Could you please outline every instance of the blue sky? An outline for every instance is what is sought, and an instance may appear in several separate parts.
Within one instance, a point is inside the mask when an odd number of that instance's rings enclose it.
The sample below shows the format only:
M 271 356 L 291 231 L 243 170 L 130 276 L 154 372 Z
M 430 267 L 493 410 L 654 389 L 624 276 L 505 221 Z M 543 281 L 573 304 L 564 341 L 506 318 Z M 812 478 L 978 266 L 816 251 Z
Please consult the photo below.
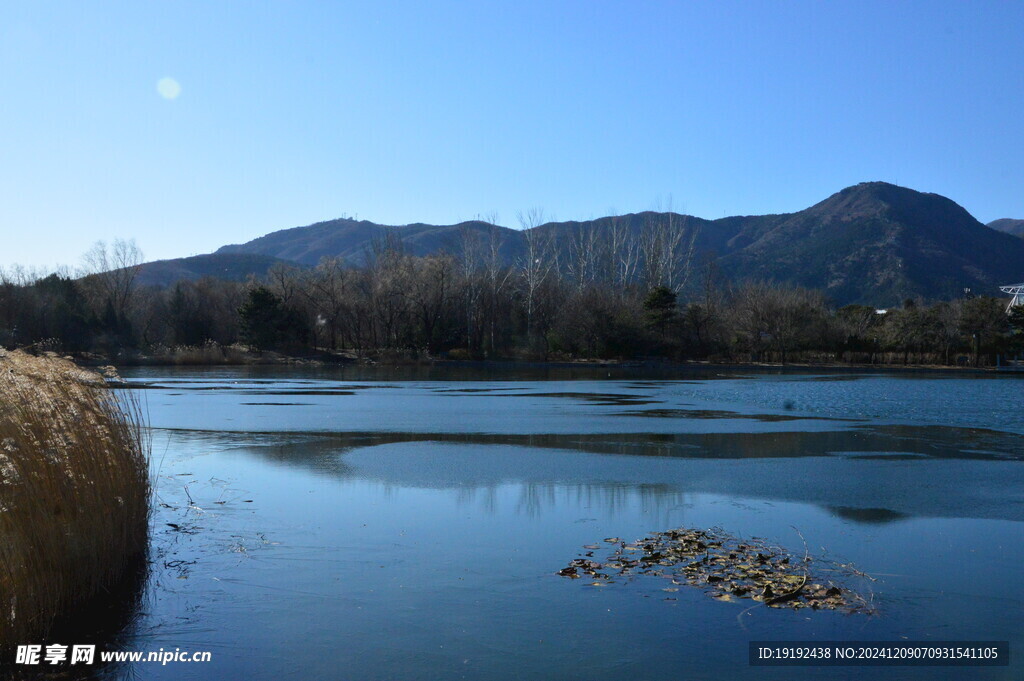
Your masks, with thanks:
M 0 6 L 0 265 L 73 265 L 96 239 L 135 238 L 149 259 L 186 256 L 281 229 L 346 215 L 388 224 L 449 223 L 493 213 L 513 227 L 517 210 L 539 207 L 558 219 L 581 219 L 662 207 L 709 218 L 799 210 L 859 181 L 883 180 L 951 197 L 983 221 L 1024 215 L 1024 40 L 1024 3 L 1006 2 L 322 2 L 7 2 Z M 163 97 L 156 86 L 165 77 L 181 85 L 177 98 Z

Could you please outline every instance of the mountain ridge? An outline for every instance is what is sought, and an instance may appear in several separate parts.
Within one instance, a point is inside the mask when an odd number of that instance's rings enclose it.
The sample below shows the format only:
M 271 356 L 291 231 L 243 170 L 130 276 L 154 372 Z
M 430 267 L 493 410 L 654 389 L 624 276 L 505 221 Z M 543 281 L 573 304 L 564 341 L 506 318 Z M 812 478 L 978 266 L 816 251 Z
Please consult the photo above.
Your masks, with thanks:
M 675 213 L 642 212 L 583 221 L 548 222 L 522 231 L 474 220 L 448 225 L 413 224 L 390 226 L 345 217 L 274 231 L 242 244 L 225 245 L 205 257 L 215 264 L 218 259 L 245 256 L 267 258 L 313 267 L 324 257 L 338 258 L 355 267 L 366 263 L 376 249 L 398 244 L 410 255 L 430 255 L 441 251 L 459 255 L 469 245 L 497 238 L 501 263 L 511 265 L 522 259 L 530 231 L 549 239 L 563 266 L 583 242 L 597 244 L 615 234 L 630 234 L 634 239 L 650 233 L 682 235 L 683 246 L 693 243 L 693 262 L 714 262 L 727 281 L 766 280 L 821 289 L 837 303 L 862 303 L 890 307 L 907 298 L 952 298 L 971 288 L 974 293 L 998 295 L 998 285 L 1024 278 L 1024 240 L 979 222 L 964 208 L 947 197 L 880 182 L 863 182 L 843 189 L 801 211 L 768 215 L 731 216 L 712 220 Z M 273 266 L 266 260 L 252 263 Z

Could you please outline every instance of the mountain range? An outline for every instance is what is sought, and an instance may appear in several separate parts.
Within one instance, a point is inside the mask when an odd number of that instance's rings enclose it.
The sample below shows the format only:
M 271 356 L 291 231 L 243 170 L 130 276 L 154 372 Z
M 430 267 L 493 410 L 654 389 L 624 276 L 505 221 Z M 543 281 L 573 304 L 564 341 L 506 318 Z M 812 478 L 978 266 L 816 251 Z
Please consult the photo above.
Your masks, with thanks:
M 529 230 L 549 240 L 563 257 L 571 245 L 611 238 L 613 230 L 637 235 L 653 227 L 663 234 L 682 232 L 686 248 L 692 241 L 695 263 L 713 261 L 727 281 L 766 280 L 821 289 L 837 304 L 860 303 L 881 306 L 895 306 L 906 298 L 949 299 L 969 289 L 975 294 L 999 295 L 998 285 L 1024 280 L 1024 226 L 1024 220 L 997 220 L 985 226 L 950 198 L 881 182 L 868 182 L 849 187 L 804 210 L 787 214 L 730 217 L 712 220 L 671 213 L 638 213 L 580 222 L 550 222 L 519 231 L 475 220 L 452 225 L 411 224 L 397 227 L 344 218 L 273 232 L 243 244 L 226 245 L 211 254 L 144 264 L 139 280 L 144 283 L 159 285 L 209 276 L 241 281 L 250 275 L 261 276 L 277 263 L 314 267 L 324 257 L 339 258 L 355 267 L 365 263 L 370 253 L 384 243 L 399 244 L 412 256 L 446 252 L 458 255 L 475 234 L 479 243 L 496 233 L 500 261 L 513 265 L 526 251 Z

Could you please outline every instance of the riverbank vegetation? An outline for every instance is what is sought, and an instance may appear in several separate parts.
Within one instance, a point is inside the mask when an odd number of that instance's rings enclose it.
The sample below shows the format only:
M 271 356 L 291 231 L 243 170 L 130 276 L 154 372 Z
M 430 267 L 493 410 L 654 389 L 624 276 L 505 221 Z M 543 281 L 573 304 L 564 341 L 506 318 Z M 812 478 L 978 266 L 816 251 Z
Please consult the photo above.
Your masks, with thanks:
M 158 289 L 137 284 L 138 263 L 119 261 L 116 269 L 75 277 L 60 273 L 41 276 L 12 270 L 0 275 L 0 346 L 78 353 L 129 363 L 141 356 L 168 364 L 243 363 L 259 352 L 347 357 L 570 360 L 663 358 L 674 361 L 959 365 L 990 366 L 1024 351 L 1024 313 L 1006 314 L 1003 299 L 969 295 L 946 301 L 905 300 L 885 311 L 862 305 L 833 306 L 821 291 L 766 282 L 724 283 L 712 265 L 693 265 L 687 244 L 638 243 L 610 250 L 583 243 L 556 248 L 546 243 L 533 243 L 520 263 L 507 267 L 498 256 L 500 243 L 468 237 L 457 255 L 410 256 L 397 244 L 380 244 L 361 266 L 330 258 L 311 268 L 276 266 L 264 279 L 235 282 L 207 278 Z
M 67 624 L 78 609 L 98 596 L 111 593 L 137 567 L 144 555 L 148 539 L 149 487 L 147 455 L 138 407 L 128 396 L 109 389 L 103 377 L 60 359 L 0 350 L 0 623 L 0 644 L 6 646 L 40 641 L 55 625 Z

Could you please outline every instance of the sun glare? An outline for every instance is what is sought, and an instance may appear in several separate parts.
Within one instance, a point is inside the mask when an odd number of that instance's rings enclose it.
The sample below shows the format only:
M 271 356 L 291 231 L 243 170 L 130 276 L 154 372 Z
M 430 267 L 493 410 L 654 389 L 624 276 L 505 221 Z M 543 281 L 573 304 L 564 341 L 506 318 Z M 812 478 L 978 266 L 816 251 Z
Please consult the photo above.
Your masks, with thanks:
M 175 78 L 165 77 L 159 80 L 156 87 L 160 96 L 168 100 L 174 100 L 181 94 L 181 86 Z

